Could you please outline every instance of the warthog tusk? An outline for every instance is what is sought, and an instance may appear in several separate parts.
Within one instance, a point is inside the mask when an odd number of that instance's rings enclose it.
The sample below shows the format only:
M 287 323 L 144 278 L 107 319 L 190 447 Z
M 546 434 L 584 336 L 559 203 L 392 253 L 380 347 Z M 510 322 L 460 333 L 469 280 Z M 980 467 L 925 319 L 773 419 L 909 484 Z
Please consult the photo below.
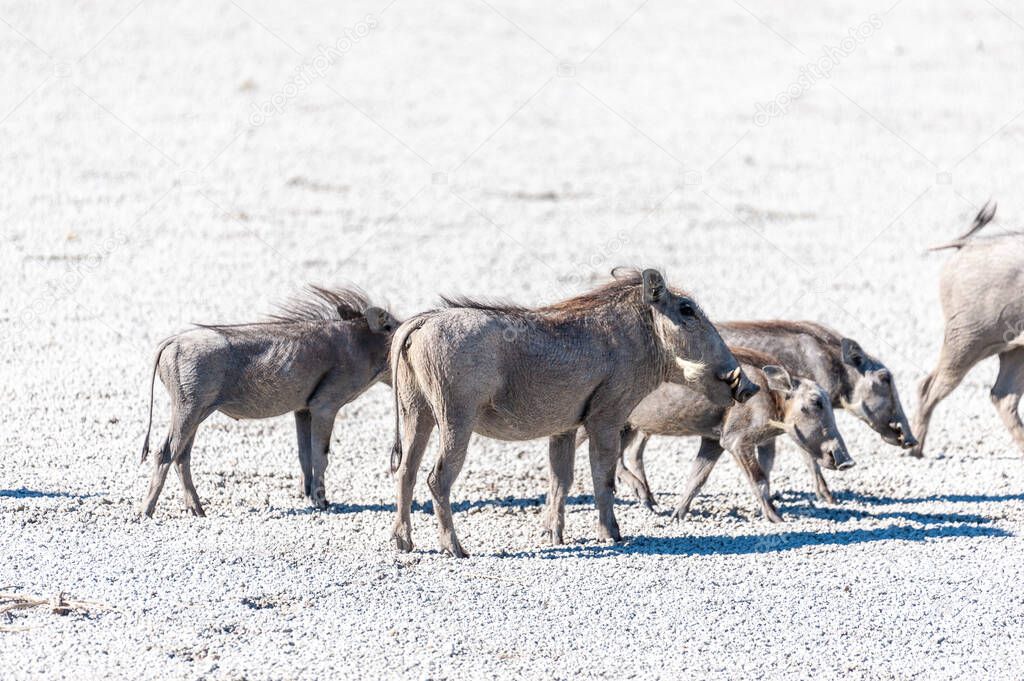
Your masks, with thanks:
M 677 366 L 682 372 L 686 380 L 691 381 L 696 381 L 703 375 L 707 368 L 706 364 L 702 362 L 695 362 L 686 360 L 676 357 L 675 360 Z

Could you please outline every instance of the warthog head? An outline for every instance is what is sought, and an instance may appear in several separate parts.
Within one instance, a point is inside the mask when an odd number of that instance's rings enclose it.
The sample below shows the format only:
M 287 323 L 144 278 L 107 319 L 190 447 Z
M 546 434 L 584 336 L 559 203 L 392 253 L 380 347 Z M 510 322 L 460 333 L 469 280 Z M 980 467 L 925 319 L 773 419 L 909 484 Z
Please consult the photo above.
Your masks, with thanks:
M 750 381 L 712 323 L 692 298 L 669 288 L 659 272 L 649 269 L 642 273 L 644 302 L 652 308 L 655 332 L 673 364 L 670 374 L 678 382 L 684 382 L 717 405 L 726 406 L 733 401 L 744 402 L 758 392 L 758 386 Z
M 881 436 L 885 442 L 908 449 L 914 447 L 917 443 L 903 410 L 892 375 L 886 366 L 866 353 L 855 341 L 845 338 L 841 340 L 842 360 L 851 378 L 852 387 L 849 395 L 843 397 L 844 408 L 866 423 Z
M 763 368 L 769 389 L 781 396 L 784 402 L 784 421 L 773 425 L 783 430 L 805 451 L 812 455 L 823 468 L 844 470 L 854 465 L 835 422 L 834 414 L 828 394 L 816 383 L 809 379 L 792 378 L 783 367 L 770 365 Z

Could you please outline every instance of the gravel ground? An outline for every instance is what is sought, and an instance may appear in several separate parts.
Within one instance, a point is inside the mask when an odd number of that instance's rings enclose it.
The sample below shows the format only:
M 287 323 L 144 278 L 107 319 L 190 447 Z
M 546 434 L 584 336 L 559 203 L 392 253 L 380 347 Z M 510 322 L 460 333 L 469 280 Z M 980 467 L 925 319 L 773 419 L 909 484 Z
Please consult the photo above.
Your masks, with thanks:
M 996 226 L 1011 227 L 1024 212 L 1019 161 L 1024 135 L 1024 12 L 1010 3 L 823 2 L 538 2 L 374 3 L 126 2 L 91 8 L 75 2 L 7 2 L 0 10 L 0 174 L 1 397 L 9 407 L 0 419 L 0 589 L 97 601 L 113 608 L 62 617 L 39 607 L 1 617 L 0 676 L 7 678 L 621 677 L 1020 678 L 1024 627 L 1024 464 L 986 398 L 995 367 L 985 363 L 937 410 L 925 461 L 906 459 L 850 417 L 838 417 L 858 466 L 829 478 L 840 504 L 818 505 L 793 447 L 783 445 L 775 482 L 786 524 L 766 525 L 732 461 L 722 461 L 686 524 L 673 524 L 623 498 L 616 507 L 626 542 L 598 544 L 586 457 L 579 458 L 564 547 L 544 548 L 537 537 L 546 478 L 546 444 L 474 440 L 455 496 L 460 537 L 472 560 L 440 557 L 423 475 L 413 518 L 416 552 L 398 556 L 388 544 L 394 501 L 387 466 L 392 415 L 389 392 L 380 385 L 340 413 L 334 435 L 326 512 L 311 512 L 296 495 L 298 476 L 291 417 L 242 423 L 215 414 L 199 431 L 192 466 L 208 518 L 187 518 L 172 475 L 153 521 L 134 518 L 149 472 L 136 464 L 144 428 L 151 352 L 161 338 L 194 322 L 249 320 L 308 282 L 356 282 L 404 316 L 430 305 L 439 293 L 479 294 L 538 304 L 585 289 L 624 262 L 664 267 L 671 281 L 693 290 L 714 318 L 811 318 L 833 325 L 888 361 L 912 412 L 918 383 L 935 360 L 942 335 L 936 280 L 943 257 L 921 251 L 960 232 L 986 197 L 1001 201 Z M 670 506 L 698 443 L 655 439 L 648 449 L 649 472 L 662 506 Z M 167 425 L 167 400 L 158 387 L 156 437 Z

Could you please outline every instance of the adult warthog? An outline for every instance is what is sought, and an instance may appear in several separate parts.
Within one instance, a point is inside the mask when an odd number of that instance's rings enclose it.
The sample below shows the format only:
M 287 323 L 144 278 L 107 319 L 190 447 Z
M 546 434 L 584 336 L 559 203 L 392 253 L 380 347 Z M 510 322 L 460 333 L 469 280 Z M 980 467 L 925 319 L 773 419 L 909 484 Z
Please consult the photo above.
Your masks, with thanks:
M 216 410 L 234 419 L 268 418 L 294 411 L 300 460 L 302 493 L 317 507 L 326 508 L 324 472 L 327 468 L 330 439 L 337 411 L 386 375 L 390 336 L 399 323 L 385 310 L 370 305 L 360 290 L 310 287 L 307 297 L 294 301 L 265 322 L 235 325 L 205 326 L 167 338 L 159 345 L 154 361 L 147 432 L 141 455 L 144 462 L 148 454 L 153 405 L 153 385 L 158 374 L 171 399 L 171 425 L 155 461 L 150 486 L 141 511 L 147 516 L 152 516 L 172 462 L 184 488 L 186 508 L 195 516 L 205 515 L 191 476 L 190 460 L 194 437 L 199 425 Z
M 937 404 L 956 388 L 971 368 L 983 359 L 995 355 L 999 357 L 998 375 L 990 393 L 992 402 L 1017 445 L 1024 449 L 1024 431 L 1018 409 L 1024 389 L 1024 250 L 1024 234 L 1014 233 L 971 239 L 975 234 L 992 221 L 997 206 L 988 202 L 976 216 L 970 229 L 953 242 L 935 247 L 930 250 L 957 249 L 942 270 L 940 281 L 940 298 L 945 321 L 944 341 L 936 368 L 919 385 L 920 403 L 913 423 L 919 442 L 912 453 L 921 457 L 931 416 Z
M 612 282 L 574 298 L 536 309 L 482 303 L 467 299 L 445 300 L 447 307 L 418 315 L 401 326 L 392 340 L 391 363 L 396 409 L 396 438 L 390 466 L 396 475 L 397 507 L 393 536 L 399 550 L 411 551 L 411 501 L 418 469 L 435 422 L 439 430 L 439 454 L 427 481 L 434 501 L 442 550 L 456 557 L 466 557 L 453 528 L 450 492 L 464 462 L 471 433 L 515 442 L 548 436 L 552 475 L 543 528 L 552 543 L 563 543 L 565 501 L 573 476 L 575 431 L 583 424 L 590 434 L 590 459 L 600 539 L 622 539 L 613 511 L 614 474 L 619 454 L 620 432 L 634 406 L 665 380 L 678 376 L 717 404 L 746 400 L 756 392 L 708 318 L 689 294 L 667 286 L 659 271 L 617 270 Z

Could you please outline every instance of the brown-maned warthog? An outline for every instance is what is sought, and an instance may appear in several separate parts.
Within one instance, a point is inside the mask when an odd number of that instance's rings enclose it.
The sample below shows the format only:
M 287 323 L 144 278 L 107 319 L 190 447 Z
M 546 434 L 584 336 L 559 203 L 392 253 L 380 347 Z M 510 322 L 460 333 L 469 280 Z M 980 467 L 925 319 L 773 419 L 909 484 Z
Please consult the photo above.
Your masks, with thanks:
M 886 443 L 907 449 L 915 446 L 917 442 L 904 413 L 892 373 L 879 359 L 867 353 L 856 341 L 820 324 L 803 321 L 765 320 L 761 321 L 736 321 L 719 323 L 718 328 L 728 345 L 747 347 L 770 355 L 792 375 L 807 377 L 821 386 L 829 396 L 833 408 L 845 410 L 877 432 Z M 804 457 L 814 480 L 815 494 L 820 501 L 836 503 L 816 461 L 810 457 Z M 758 448 L 762 469 L 771 472 L 775 455 L 775 440 L 769 440 Z
M 836 426 L 829 396 L 818 384 L 809 378 L 792 376 L 771 356 L 745 348 L 729 346 L 745 373 L 763 389 L 746 403 L 723 406 L 713 403 L 685 385 L 665 383 L 642 400 L 630 415 L 622 435 L 622 457 L 617 477 L 621 483 L 632 488 L 649 509 L 655 506 L 641 459 L 637 457 L 651 435 L 701 436 L 700 448 L 673 515 L 675 519 L 683 519 L 725 449 L 730 452 L 745 475 L 766 518 L 772 522 L 782 521 L 770 498 L 770 470 L 763 470 L 758 461 L 757 448 L 785 432 L 808 457 L 828 469 L 845 469 L 855 465 Z
M 987 203 L 976 216 L 970 230 L 953 242 L 935 247 L 930 250 L 957 249 L 941 271 L 940 294 L 945 324 L 944 339 L 937 366 L 919 385 L 919 407 L 913 423 L 920 442 L 912 453 L 921 457 L 930 419 L 937 404 L 957 386 L 972 367 L 985 358 L 995 355 L 999 357 L 998 375 L 990 393 L 991 400 L 1016 444 L 1024 449 L 1024 431 L 1018 409 L 1024 389 L 1024 250 L 1024 234 L 1017 233 L 971 238 L 992 220 L 996 211 L 995 204 Z
M 392 455 L 392 471 L 396 473 L 397 510 L 393 536 L 399 550 L 412 550 L 410 511 L 415 480 L 428 439 L 436 423 L 439 430 L 439 454 L 427 481 L 433 497 L 442 550 L 456 557 L 466 557 L 453 528 L 450 490 L 461 469 L 472 432 L 512 442 L 549 436 L 549 459 L 553 472 L 543 529 L 554 544 L 563 542 L 564 508 L 573 473 L 575 431 L 584 424 L 591 435 L 590 458 L 601 539 L 621 539 L 613 511 L 614 472 L 619 452 L 619 432 L 636 403 L 670 376 L 682 378 L 718 405 L 748 399 L 757 389 L 745 376 L 713 325 L 688 293 L 668 287 L 658 271 L 616 270 L 614 281 L 577 297 L 536 309 L 447 299 L 447 307 L 418 315 L 401 326 L 392 340 L 391 363 L 396 409 L 396 440 Z
M 235 419 L 267 418 L 294 411 L 298 440 L 302 493 L 317 507 L 326 508 L 324 475 L 333 425 L 338 410 L 382 378 L 387 379 L 390 336 L 399 323 L 387 311 L 371 306 L 362 292 L 354 289 L 325 289 L 311 286 L 305 298 L 295 300 L 264 322 L 235 325 L 206 325 L 168 338 L 159 345 L 154 361 L 147 432 L 142 451 L 142 461 L 148 456 L 153 407 L 153 379 L 158 373 L 171 398 L 171 425 L 156 460 L 148 492 L 141 511 L 151 517 L 172 462 L 184 487 L 185 507 L 196 516 L 205 515 L 191 477 L 190 458 L 195 433 L 201 422 L 217 410 Z

